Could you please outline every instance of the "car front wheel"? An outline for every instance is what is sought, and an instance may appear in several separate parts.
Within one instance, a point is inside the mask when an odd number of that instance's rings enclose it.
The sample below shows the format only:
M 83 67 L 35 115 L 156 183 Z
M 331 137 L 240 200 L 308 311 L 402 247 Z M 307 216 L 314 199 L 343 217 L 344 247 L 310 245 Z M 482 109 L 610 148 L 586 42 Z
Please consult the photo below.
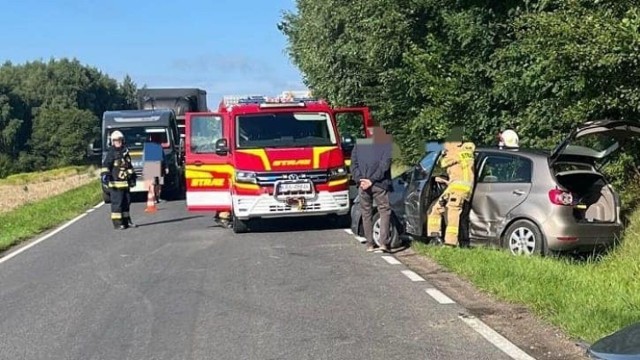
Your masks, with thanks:
M 389 247 L 393 249 L 393 248 L 397 248 L 401 245 L 399 236 L 398 231 L 396 227 L 393 222 L 393 215 L 390 220 L 390 225 L 389 234 L 390 240 Z M 381 222 L 380 215 L 377 211 L 373 217 L 373 238 L 375 243 L 380 247 L 380 241 L 379 243 L 380 236 L 380 232 L 381 228 L 380 224 Z
M 503 240 L 503 245 L 509 250 L 512 255 L 523 255 L 527 256 L 536 255 L 543 255 L 545 252 L 546 245 L 542 234 L 538 227 L 532 222 L 527 220 L 518 220 L 511 224 L 505 233 Z

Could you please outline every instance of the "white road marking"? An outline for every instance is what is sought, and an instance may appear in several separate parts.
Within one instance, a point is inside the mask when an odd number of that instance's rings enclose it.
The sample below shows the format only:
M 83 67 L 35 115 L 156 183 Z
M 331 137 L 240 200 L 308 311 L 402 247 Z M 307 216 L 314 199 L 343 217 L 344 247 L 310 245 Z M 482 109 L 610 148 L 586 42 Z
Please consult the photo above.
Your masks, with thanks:
M 358 236 L 354 237 L 361 243 L 365 243 L 366 242 L 366 238 Z
M 101 202 L 101 203 L 97 205 L 76 217 L 44 236 L 21 248 L 6 255 L 0 259 L 0 264 L 5 262 L 23 252 L 43 241 L 51 237 L 65 229 L 89 214 L 89 213 L 102 206 L 105 202 Z
M 530 356 L 508 340 L 492 329 L 480 320 L 472 316 L 459 316 L 462 321 L 463 321 L 496 347 L 514 359 L 519 360 L 537 360 Z
M 402 263 L 397 260 L 397 259 L 392 256 L 382 256 L 383 259 L 388 263 L 394 265 L 398 265 Z
M 351 229 L 342 229 L 348 234 L 353 235 L 353 233 Z
M 437 289 L 433 288 L 429 288 L 425 290 L 427 294 L 428 294 L 437 301 L 441 304 L 455 304 L 455 301 L 454 301 L 443 293 Z
M 424 279 L 416 273 L 410 270 L 403 270 L 402 273 L 406 276 L 412 281 L 417 282 L 421 281 L 425 281 L 425 279 Z

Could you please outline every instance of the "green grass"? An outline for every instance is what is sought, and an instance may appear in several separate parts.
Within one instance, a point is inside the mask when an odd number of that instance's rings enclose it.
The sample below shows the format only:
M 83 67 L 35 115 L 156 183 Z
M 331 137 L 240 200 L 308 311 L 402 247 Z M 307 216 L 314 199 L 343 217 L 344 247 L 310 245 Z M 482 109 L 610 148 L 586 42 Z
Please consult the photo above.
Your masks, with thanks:
M 640 210 L 634 214 L 632 224 L 627 230 L 622 245 L 613 252 L 605 256 L 599 261 L 580 261 L 563 258 L 521 257 L 512 256 L 505 251 L 492 250 L 487 248 L 469 250 L 465 249 L 435 248 L 418 243 L 414 246 L 418 252 L 429 256 L 445 267 L 471 280 L 477 287 L 494 295 L 501 299 L 527 306 L 537 314 L 566 331 L 569 335 L 589 342 L 593 342 L 625 326 L 640 321 Z
M 86 173 L 92 170 L 90 166 L 69 166 L 67 167 L 59 168 L 40 172 L 22 173 L 11 175 L 3 179 L 0 179 L 0 185 L 21 185 L 39 182 L 49 181 L 74 175 Z
M 33 203 L 24 205 L 9 212 L 0 215 L 0 251 L 5 250 L 11 246 L 45 231 L 73 218 L 89 208 L 96 205 L 102 200 L 101 193 L 101 185 L 97 180 L 61 194 Z

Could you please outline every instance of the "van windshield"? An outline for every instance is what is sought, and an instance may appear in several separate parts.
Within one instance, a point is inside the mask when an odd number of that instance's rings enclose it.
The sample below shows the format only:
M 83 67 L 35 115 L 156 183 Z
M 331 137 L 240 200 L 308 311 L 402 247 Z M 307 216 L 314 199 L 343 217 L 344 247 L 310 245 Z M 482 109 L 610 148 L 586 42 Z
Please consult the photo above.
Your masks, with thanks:
M 333 128 L 330 115 L 323 112 L 279 112 L 268 114 L 243 115 L 236 118 L 236 138 L 237 147 L 241 149 L 271 147 L 276 148 L 336 145 L 336 135 Z
M 169 138 L 169 131 L 167 128 L 159 127 L 132 127 L 130 128 L 122 128 L 110 129 L 110 133 L 108 135 L 108 144 L 111 145 L 110 135 L 112 131 L 118 130 L 118 131 L 122 132 L 125 138 L 125 143 L 128 148 L 133 149 L 142 149 L 145 142 L 153 142 L 159 144 L 164 148 L 168 148 L 171 146 Z

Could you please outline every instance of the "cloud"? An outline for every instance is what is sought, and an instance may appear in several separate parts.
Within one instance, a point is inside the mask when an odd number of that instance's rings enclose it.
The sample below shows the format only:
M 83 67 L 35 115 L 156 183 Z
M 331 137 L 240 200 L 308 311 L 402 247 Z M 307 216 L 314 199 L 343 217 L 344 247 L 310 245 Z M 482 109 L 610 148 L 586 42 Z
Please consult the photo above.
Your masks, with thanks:
M 187 58 L 182 58 L 176 59 L 171 62 L 171 69 L 181 71 L 203 73 L 236 73 L 247 74 L 269 72 L 273 70 L 270 66 L 256 59 L 252 59 L 242 54 L 203 54 L 198 56 Z

